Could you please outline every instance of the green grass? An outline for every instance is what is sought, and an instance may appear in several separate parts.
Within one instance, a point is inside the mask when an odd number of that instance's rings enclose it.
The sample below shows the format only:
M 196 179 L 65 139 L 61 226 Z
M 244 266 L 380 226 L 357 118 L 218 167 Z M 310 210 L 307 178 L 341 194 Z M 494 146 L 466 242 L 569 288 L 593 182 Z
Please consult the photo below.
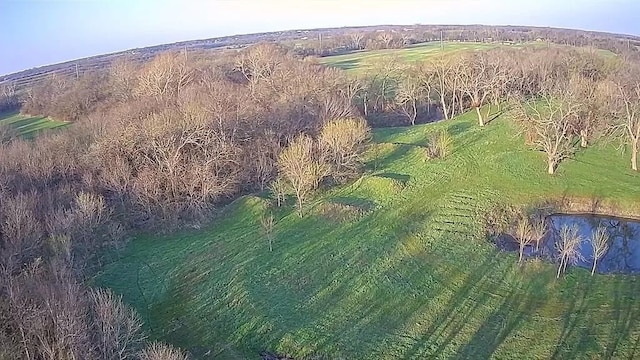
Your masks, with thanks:
M 9 113 L 0 114 L 0 123 L 6 123 L 13 127 L 18 133 L 20 135 L 25 138 L 32 138 L 40 132 L 51 129 L 60 128 L 69 124 L 66 122 L 52 119 L 47 117 L 35 116 L 26 116 L 16 112 Z
M 635 276 L 597 275 L 592 278 L 587 270 L 572 267 L 565 279 L 556 280 L 554 265 L 534 260 L 518 267 L 516 255 L 499 251 L 484 237 L 480 218 L 485 210 L 497 203 L 529 204 L 562 196 L 606 199 L 629 209 L 640 201 L 640 176 L 628 169 L 628 156 L 606 146 L 589 148 L 561 164 L 556 176 L 547 176 L 543 154 L 529 149 L 508 120 L 501 117 L 480 130 L 474 114 L 469 113 L 450 121 L 412 127 L 375 130 L 374 144 L 368 154 L 367 173 L 355 182 L 318 194 L 302 219 L 290 208 L 276 210 L 273 253 L 261 232 L 259 218 L 268 211 L 268 199 L 246 195 L 227 207 L 219 219 L 209 227 L 167 235 L 149 234 L 135 238 L 123 251 L 120 259 L 102 269 L 94 284 L 112 288 L 141 313 L 152 335 L 193 351 L 197 358 L 257 358 L 258 351 L 266 349 L 302 358 L 320 354 L 332 359 L 397 359 L 454 358 L 461 359 L 636 358 L 640 356 L 640 280 Z M 454 150 L 447 159 L 425 161 L 422 147 L 430 133 L 443 129 L 453 134 Z M 338 223 L 320 214 L 321 203 L 366 204 L 364 215 Z
M 409 61 L 414 61 L 423 60 L 431 56 L 444 53 L 447 54 L 454 54 L 466 51 L 481 50 L 485 50 L 501 46 L 499 43 L 454 42 L 445 42 L 442 49 L 439 42 L 432 42 L 418 44 L 402 49 L 390 49 L 371 51 L 358 51 L 347 54 L 325 57 L 319 59 L 320 63 L 326 65 L 339 68 L 345 70 L 361 71 L 370 67 L 374 61 L 387 57 L 396 57 L 400 60 Z M 519 45 L 503 45 L 506 46 L 521 46 Z

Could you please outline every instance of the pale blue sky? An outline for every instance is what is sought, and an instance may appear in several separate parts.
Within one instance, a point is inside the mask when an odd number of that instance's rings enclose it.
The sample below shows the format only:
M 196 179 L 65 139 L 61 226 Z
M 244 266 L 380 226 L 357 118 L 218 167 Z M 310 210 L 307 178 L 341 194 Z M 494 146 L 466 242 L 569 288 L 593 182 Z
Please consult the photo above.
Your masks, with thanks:
M 530 25 L 564 27 L 634 34 L 640 34 L 640 0 L 397 0 L 393 1 L 359 0 L 253 0 L 170 1 L 156 0 L 67 1 L 57 0 L 0 0 L 0 75 L 37 66 L 126 49 L 179 41 L 245 33 L 306 28 L 358 25 L 393 24 L 471 24 Z

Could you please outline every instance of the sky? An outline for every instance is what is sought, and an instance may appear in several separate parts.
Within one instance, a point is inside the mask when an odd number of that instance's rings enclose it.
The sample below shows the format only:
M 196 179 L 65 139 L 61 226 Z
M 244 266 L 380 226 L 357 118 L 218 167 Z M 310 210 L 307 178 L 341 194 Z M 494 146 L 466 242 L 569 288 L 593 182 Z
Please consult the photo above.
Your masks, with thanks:
M 640 1 L 634 0 L 357 0 L 134 0 L 0 0 L 0 75 L 30 68 L 84 57 L 151 45 L 237 34 L 294 29 L 362 25 L 399 24 L 457 24 L 524 25 L 562 27 L 640 35 Z

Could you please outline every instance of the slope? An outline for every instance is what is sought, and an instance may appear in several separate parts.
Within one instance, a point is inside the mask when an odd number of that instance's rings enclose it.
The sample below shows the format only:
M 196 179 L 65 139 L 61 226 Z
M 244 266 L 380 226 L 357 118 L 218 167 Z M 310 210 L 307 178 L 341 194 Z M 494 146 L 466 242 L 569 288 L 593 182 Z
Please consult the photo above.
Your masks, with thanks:
M 105 267 L 94 283 L 114 289 L 141 312 L 152 334 L 190 350 L 198 358 L 256 358 L 259 351 L 267 349 L 299 357 L 407 359 L 438 358 L 631 358 L 639 355 L 640 331 L 640 282 L 634 276 L 612 275 L 590 277 L 587 270 L 571 269 L 566 279 L 555 280 L 554 265 L 533 261 L 519 268 L 514 254 L 501 253 L 484 238 L 480 218 L 493 203 L 527 204 L 554 197 L 601 198 L 623 209 L 635 209 L 640 199 L 640 176 L 627 169 L 627 159 L 612 147 L 589 148 L 562 164 L 556 177 L 546 176 L 543 155 L 527 148 L 507 119 L 498 119 L 482 130 L 475 125 L 474 114 L 466 114 L 451 121 L 413 127 L 376 130 L 365 175 L 351 184 L 321 193 L 301 220 L 290 208 L 276 210 L 274 249 L 271 253 L 260 228 L 259 217 L 267 212 L 268 199 L 248 195 L 231 204 L 211 227 L 168 235 L 142 235 L 129 244 L 119 260 Z M 422 146 L 429 133 L 444 128 L 454 136 L 455 152 L 445 160 L 424 161 Z M 324 203 L 359 205 L 363 210 L 360 215 L 340 221 L 326 215 Z

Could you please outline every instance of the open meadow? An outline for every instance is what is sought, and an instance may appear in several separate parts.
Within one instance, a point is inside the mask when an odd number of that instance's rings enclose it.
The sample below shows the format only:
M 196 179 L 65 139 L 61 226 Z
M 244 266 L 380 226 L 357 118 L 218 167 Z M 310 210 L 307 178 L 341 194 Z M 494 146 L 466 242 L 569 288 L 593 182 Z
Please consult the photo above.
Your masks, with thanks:
M 367 172 L 355 182 L 320 193 L 305 210 L 308 214 L 301 219 L 291 207 L 275 208 L 269 196 L 244 196 L 230 205 L 210 227 L 168 235 L 148 234 L 139 236 L 126 247 L 120 259 L 103 269 L 94 284 L 111 288 L 141 313 L 153 335 L 188 349 L 198 358 L 247 359 L 266 349 L 298 358 L 357 359 L 493 358 L 508 359 L 585 358 L 634 358 L 640 356 L 640 282 L 635 275 L 590 275 L 587 269 L 571 268 L 566 276 L 556 280 L 556 265 L 536 260 L 517 265 L 517 254 L 501 252 L 486 238 L 481 220 L 488 210 L 498 204 L 535 204 L 549 198 L 599 199 L 636 212 L 640 197 L 640 175 L 627 169 L 627 159 L 613 146 L 592 146 L 564 163 L 555 176 L 546 175 L 544 155 L 525 146 L 516 127 L 503 115 L 481 129 L 470 112 L 452 120 L 406 128 L 378 129 L 368 153 Z M 442 160 L 425 160 L 423 147 L 429 134 L 442 129 L 453 136 L 453 154 Z M 260 218 L 272 210 L 276 217 L 272 252 L 261 229 Z
M 68 124 L 67 122 L 54 120 L 50 118 L 41 116 L 31 116 L 23 115 L 17 112 L 12 112 L 8 113 L 4 113 L 0 114 L 0 125 L 8 125 L 20 135 L 25 138 L 32 138 L 38 133 L 46 130 L 58 128 L 65 126 Z

